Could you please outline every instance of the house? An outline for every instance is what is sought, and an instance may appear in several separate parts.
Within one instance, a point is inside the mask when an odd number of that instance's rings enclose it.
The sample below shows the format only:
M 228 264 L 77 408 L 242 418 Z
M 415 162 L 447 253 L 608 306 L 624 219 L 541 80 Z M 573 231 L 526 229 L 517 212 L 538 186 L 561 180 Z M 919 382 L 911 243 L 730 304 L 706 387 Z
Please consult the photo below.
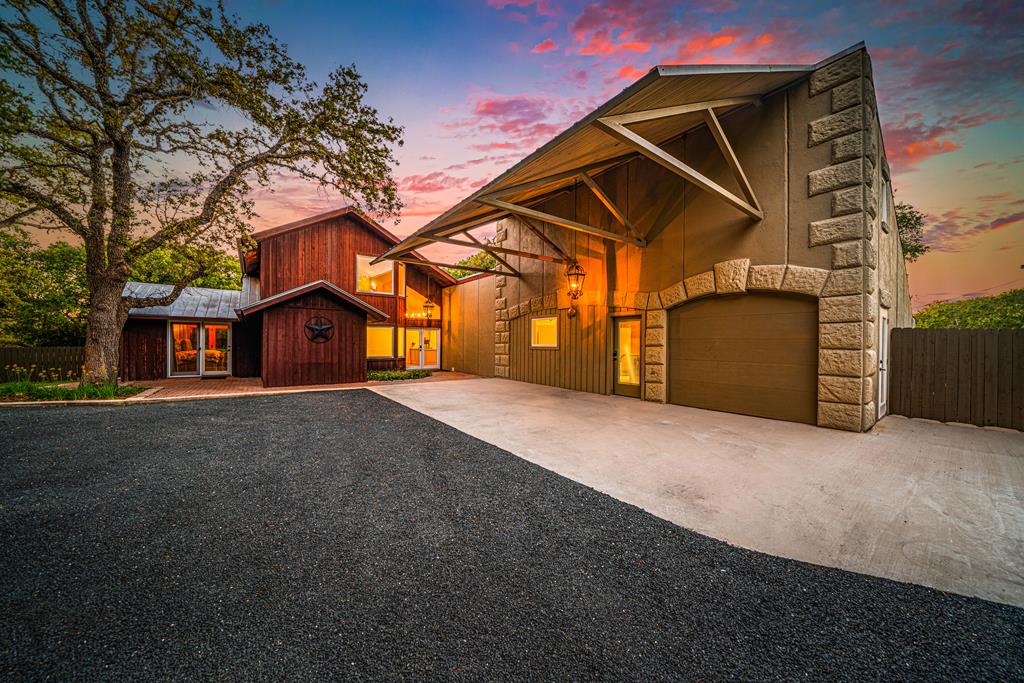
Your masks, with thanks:
M 892 327 L 912 326 L 906 272 L 894 218 L 890 172 L 881 138 L 870 57 L 861 43 L 818 63 L 807 65 L 659 66 L 517 164 L 389 250 L 374 265 L 408 258 L 413 251 L 435 243 L 471 246 L 478 243 L 470 231 L 497 223 L 495 239 L 487 248 L 500 262 L 491 275 L 444 289 L 445 343 L 454 351 L 444 365 L 481 374 L 572 389 L 861 431 L 870 428 L 887 409 L 887 336 Z
M 398 238 L 353 208 L 346 207 L 253 234 L 255 246 L 241 253 L 243 272 L 241 291 L 189 287 L 169 306 L 131 309 L 122 336 L 120 374 L 125 380 L 149 380 L 167 377 L 260 377 L 265 387 L 366 381 L 367 369 L 441 368 L 441 326 L 444 319 L 441 289 L 456 282 L 447 272 L 430 265 L 389 261 L 374 264 L 374 260 L 399 242 Z M 129 282 L 124 295 L 153 296 L 170 292 L 170 286 Z

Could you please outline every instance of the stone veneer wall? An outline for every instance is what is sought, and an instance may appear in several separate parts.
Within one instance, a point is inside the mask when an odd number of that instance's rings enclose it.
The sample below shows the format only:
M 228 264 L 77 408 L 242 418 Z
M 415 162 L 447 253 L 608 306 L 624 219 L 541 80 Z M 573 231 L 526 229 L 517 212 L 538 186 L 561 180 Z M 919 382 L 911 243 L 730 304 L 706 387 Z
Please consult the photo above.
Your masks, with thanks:
M 808 124 L 808 146 L 831 145 L 830 165 L 808 173 L 808 197 L 831 192 L 831 217 L 809 224 L 809 245 L 831 247 L 832 272 L 821 294 L 819 309 L 819 350 L 818 425 L 856 431 L 870 428 L 876 420 L 874 381 L 878 366 L 875 324 L 877 315 L 878 251 L 874 225 L 878 208 L 879 134 L 870 60 L 865 50 L 860 50 L 814 72 L 809 79 L 809 97 L 830 97 L 831 113 Z

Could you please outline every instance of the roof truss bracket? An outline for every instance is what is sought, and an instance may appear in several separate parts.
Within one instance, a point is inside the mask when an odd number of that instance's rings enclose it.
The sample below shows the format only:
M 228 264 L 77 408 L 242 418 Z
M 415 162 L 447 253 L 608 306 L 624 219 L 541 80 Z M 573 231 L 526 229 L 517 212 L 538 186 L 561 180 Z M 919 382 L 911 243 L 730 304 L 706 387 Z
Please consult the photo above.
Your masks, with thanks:
M 455 264 L 450 264 L 413 258 L 405 256 L 393 256 L 388 258 L 395 261 L 412 264 L 419 265 L 466 270 L 473 272 L 497 275 L 504 275 L 512 277 L 520 277 L 519 271 L 507 272 L 499 270 L 482 268 Z
M 479 197 L 476 201 L 508 212 L 522 217 L 549 223 L 568 229 L 619 242 L 645 247 L 647 242 L 643 239 L 631 236 L 622 235 L 600 228 L 584 224 L 530 208 L 514 204 L 487 196 Z
M 565 254 L 560 257 L 550 256 L 514 249 L 492 245 L 485 245 L 488 252 L 517 256 L 566 265 L 572 262 Z M 469 248 L 473 248 L 478 246 L 472 242 L 454 239 L 446 237 L 436 236 L 425 236 L 425 239 L 436 242 Z
M 473 244 L 493 257 L 497 263 L 506 268 L 509 272 L 518 276 L 520 275 L 519 271 L 515 268 L 489 245 L 482 242 L 467 231 L 463 233 Z
M 594 120 L 594 125 L 649 159 L 716 196 L 755 220 L 763 220 L 763 213 L 744 172 L 714 112 L 714 108 L 747 104 L 759 101 L 756 97 L 710 101 L 604 117 Z M 713 135 L 746 199 L 739 197 L 658 146 L 628 128 L 628 124 L 701 111 Z

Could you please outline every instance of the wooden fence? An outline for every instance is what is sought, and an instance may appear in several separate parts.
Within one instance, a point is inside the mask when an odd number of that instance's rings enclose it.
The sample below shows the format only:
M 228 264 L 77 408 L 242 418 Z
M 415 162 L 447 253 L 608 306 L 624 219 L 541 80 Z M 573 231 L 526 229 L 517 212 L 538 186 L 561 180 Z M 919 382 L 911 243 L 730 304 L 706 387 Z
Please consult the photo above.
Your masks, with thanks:
M 892 330 L 890 345 L 889 380 L 889 412 L 900 415 L 984 426 L 997 426 L 1024 430 L 1024 330 L 953 330 L 904 328 Z
M 0 347 L 0 381 L 7 381 L 14 378 L 9 366 L 18 366 L 25 368 L 35 365 L 37 371 L 48 371 L 52 369 L 58 370 L 63 378 L 70 371 L 75 378 L 79 378 L 84 360 L 83 347 Z

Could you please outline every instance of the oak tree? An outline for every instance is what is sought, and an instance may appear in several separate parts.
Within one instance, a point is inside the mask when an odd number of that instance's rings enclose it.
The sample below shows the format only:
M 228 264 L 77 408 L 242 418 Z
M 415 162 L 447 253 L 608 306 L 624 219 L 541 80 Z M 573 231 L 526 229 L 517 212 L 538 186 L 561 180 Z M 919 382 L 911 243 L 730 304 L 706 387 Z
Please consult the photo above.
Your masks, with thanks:
M 121 295 L 135 264 L 155 250 L 165 248 L 201 255 L 245 239 L 253 212 L 251 192 L 285 174 L 306 179 L 380 216 L 392 215 L 400 207 L 392 174 L 394 145 L 401 144 L 401 129 L 364 102 L 366 87 L 354 67 L 339 67 L 318 85 L 263 24 L 245 24 L 219 4 L 211 6 L 192 0 L 3 0 L 0 19 L 0 224 L 35 225 L 70 232 L 85 246 L 89 300 L 85 344 L 86 382 L 115 381 L 120 334 L 130 307 L 166 305 L 211 265 L 199 258 L 165 298 L 126 298 Z

